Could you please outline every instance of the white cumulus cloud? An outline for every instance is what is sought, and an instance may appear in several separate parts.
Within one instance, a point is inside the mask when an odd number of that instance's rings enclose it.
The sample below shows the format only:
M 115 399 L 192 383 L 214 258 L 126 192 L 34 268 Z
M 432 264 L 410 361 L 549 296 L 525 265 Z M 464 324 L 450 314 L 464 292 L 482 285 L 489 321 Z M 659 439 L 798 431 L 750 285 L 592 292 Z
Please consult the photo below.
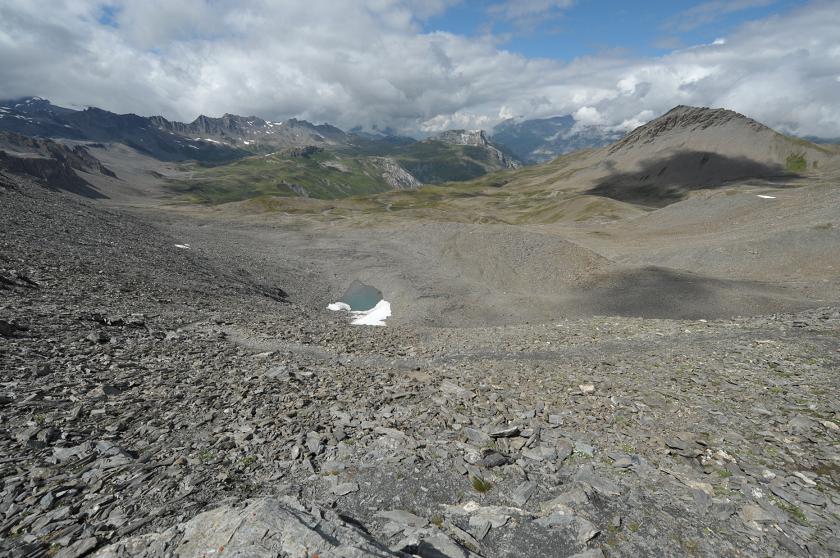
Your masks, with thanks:
M 840 13 L 834 1 L 815 1 L 787 13 L 746 24 L 713 43 L 681 49 L 661 57 L 639 58 L 613 51 L 565 62 L 531 58 L 504 50 L 493 35 L 469 37 L 443 32 L 423 32 L 424 19 L 444 12 L 458 0 L 225 0 L 88 0 L 55 0 L 48 10 L 29 0 L 0 1 L 0 98 L 35 94 L 71 106 L 93 105 L 120 112 L 133 112 L 189 120 L 200 114 L 218 115 L 228 112 L 278 119 L 292 116 L 344 126 L 390 126 L 404 132 L 431 131 L 447 127 L 488 128 L 507 117 L 542 117 L 570 113 L 608 126 L 629 127 L 682 104 L 728 107 L 790 132 L 839 137 Z M 570 2 L 535 1 L 498 3 L 500 16 L 516 18 L 569 7 Z

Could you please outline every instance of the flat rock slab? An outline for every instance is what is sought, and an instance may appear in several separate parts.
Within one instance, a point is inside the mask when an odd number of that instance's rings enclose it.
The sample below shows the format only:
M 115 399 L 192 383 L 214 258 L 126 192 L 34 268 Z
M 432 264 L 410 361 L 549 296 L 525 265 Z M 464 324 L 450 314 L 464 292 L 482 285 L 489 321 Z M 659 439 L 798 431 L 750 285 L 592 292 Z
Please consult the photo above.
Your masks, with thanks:
M 321 519 L 310 513 L 293 498 L 262 498 L 245 502 L 243 507 L 225 506 L 200 514 L 188 522 L 179 524 L 163 532 L 129 538 L 103 548 L 95 554 L 94 558 L 109 558 L 171 556 L 186 558 L 221 555 L 232 558 L 272 558 L 285 555 L 291 558 L 310 558 L 315 555 L 324 558 L 390 557 L 399 555 L 381 545 L 357 527 L 336 519 Z

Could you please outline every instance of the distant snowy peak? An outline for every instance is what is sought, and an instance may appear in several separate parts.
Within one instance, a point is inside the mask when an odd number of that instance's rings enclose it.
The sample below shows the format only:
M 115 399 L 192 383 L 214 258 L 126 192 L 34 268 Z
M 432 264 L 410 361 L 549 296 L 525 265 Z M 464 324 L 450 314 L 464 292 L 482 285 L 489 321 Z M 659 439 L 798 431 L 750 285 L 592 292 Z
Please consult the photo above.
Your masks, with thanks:
M 293 118 L 280 122 L 268 121 L 256 116 L 242 116 L 231 114 L 226 114 L 221 117 L 209 117 L 202 114 L 190 123 L 170 121 L 160 115 L 149 118 L 157 128 L 169 132 L 192 137 L 198 137 L 233 146 L 257 144 L 280 148 L 299 147 L 310 145 L 333 145 L 347 143 L 348 135 L 340 129 L 327 124 L 317 125 L 306 121 Z
M 61 115 L 71 113 L 76 111 L 53 105 L 47 100 L 40 97 L 24 97 L 20 98 L 0 101 L 0 105 L 7 111 L 14 111 L 23 115 L 31 116 L 48 115 Z

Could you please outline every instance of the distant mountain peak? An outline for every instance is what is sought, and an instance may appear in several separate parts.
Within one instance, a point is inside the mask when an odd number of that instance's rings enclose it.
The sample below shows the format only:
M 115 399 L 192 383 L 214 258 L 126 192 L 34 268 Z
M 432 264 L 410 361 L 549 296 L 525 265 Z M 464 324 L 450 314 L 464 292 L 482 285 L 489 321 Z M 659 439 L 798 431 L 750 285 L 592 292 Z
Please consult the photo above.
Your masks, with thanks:
M 432 137 L 427 141 L 438 141 L 452 145 L 478 147 L 484 149 L 489 153 L 501 164 L 503 168 L 519 168 L 520 164 L 513 156 L 505 152 L 490 141 L 484 130 L 447 130 Z
M 434 136 L 430 139 L 456 145 L 469 145 L 483 147 L 490 145 L 486 132 L 483 130 L 473 130 L 458 129 L 454 130 L 448 130 L 440 133 Z
M 23 96 L 25 97 L 13 98 L 0 101 L 0 104 L 13 106 L 18 105 L 23 105 L 40 104 L 45 103 L 50 104 L 47 100 L 37 96 Z
M 623 133 L 597 126 L 580 126 L 570 114 L 545 118 L 527 120 L 509 119 L 498 124 L 493 131 L 492 140 L 495 144 L 503 146 L 521 160 L 528 163 L 540 163 L 573 151 L 607 145 L 621 138 Z

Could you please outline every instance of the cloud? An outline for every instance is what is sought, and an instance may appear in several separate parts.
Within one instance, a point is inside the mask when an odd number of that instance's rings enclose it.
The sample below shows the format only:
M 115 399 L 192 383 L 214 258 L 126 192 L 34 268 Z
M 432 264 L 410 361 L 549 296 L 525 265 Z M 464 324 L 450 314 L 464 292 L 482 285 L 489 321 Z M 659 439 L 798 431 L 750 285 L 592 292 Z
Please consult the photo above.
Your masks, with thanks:
M 728 107 L 790 132 L 840 137 L 840 106 L 837 102 L 840 50 L 836 37 L 840 16 L 835 2 L 815 2 L 784 15 L 746 24 L 715 43 L 685 48 L 657 58 L 632 58 L 618 50 L 567 62 L 529 58 L 501 49 L 497 36 L 464 37 L 450 33 L 421 31 L 424 19 L 443 13 L 453 2 L 446 0 L 345 0 L 339 4 L 331 0 L 178 0 L 57 1 L 46 11 L 29 0 L 0 1 L 0 98 L 35 94 L 69 106 L 95 105 L 111 110 L 190 120 L 201 114 L 218 115 L 228 112 L 272 118 L 299 117 L 349 128 L 356 125 L 392 127 L 403 132 L 432 131 L 450 127 L 489 128 L 507 117 L 540 117 L 575 113 L 608 126 L 627 127 L 644 122 L 678 104 Z M 503 11 L 511 16 L 560 7 L 566 2 L 526 2 L 516 11 Z

